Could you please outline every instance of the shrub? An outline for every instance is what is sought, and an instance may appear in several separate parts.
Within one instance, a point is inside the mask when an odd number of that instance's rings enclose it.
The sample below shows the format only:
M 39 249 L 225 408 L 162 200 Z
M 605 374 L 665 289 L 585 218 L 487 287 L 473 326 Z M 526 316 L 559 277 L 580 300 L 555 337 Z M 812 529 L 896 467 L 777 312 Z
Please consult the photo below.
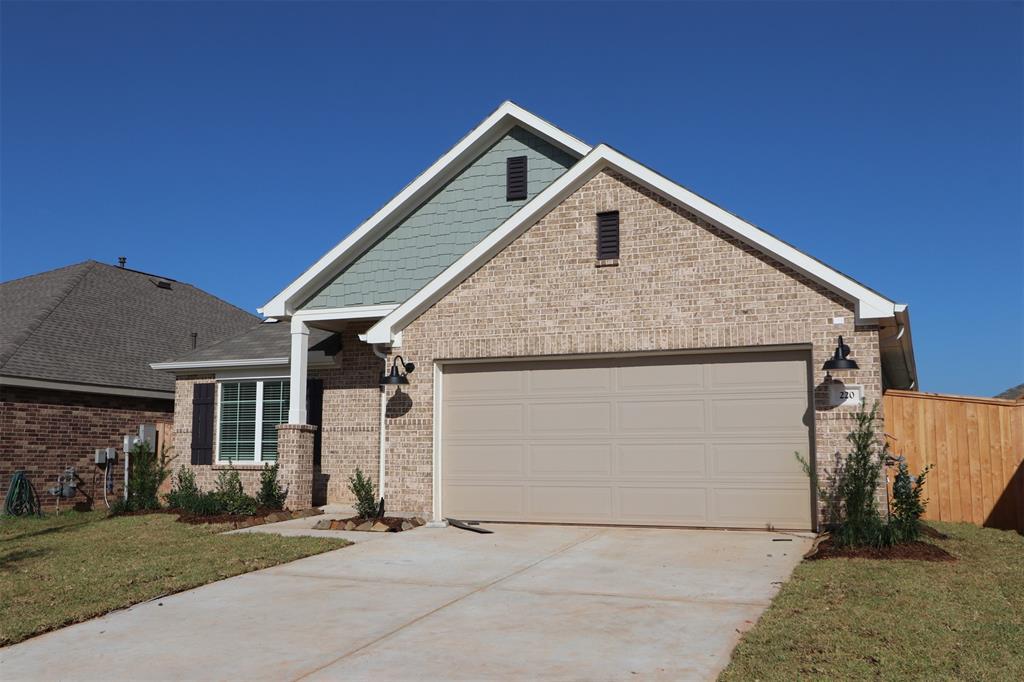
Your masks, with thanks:
M 905 459 L 901 456 L 898 460 L 898 470 L 893 483 L 891 509 L 891 523 L 898 542 L 910 542 L 918 539 L 920 535 L 920 519 L 926 509 L 926 501 L 922 500 L 923 487 L 931 465 L 926 466 L 916 478 L 910 475 Z
M 356 500 L 355 509 L 358 516 L 364 518 L 375 518 L 377 515 L 377 504 L 374 484 L 370 479 L 366 478 L 361 469 L 357 467 L 354 474 L 349 478 L 349 488 Z
M 278 464 L 269 465 L 265 463 L 261 472 L 260 477 L 261 488 L 257 496 L 257 500 L 258 506 L 266 508 L 278 510 L 283 509 L 286 497 L 286 493 L 278 483 L 277 479 L 279 468 Z
M 122 505 L 115 505 L 118 513 L 145 510 L 159 509 L 158 489 L 170 473 L 167 467 L 168 458 L 166 447 L 158 457 L 146 441 L 138 441 L 129 451 L 129 471 L 127 496 Z
M 219 471 L 216 487 L 214 494 L 220 502 L 223 513 L 239 515 L 254 515 L 258 507 L 256 499 L 244 493 L 239 474 L 233 467 Z
M 883 520 L 879 511 L 877 496 L 887 453 L 886 445 L 877 438 L 875 428 L 878 407 L 876 403 L 869 412 L 862 407 L 854 416 L 857 424 L 847 437 L 853 449 L 844 459 L 839 472 L 837 492 L 843 516 L 835 535 L 837 544 L 841 546 L 885 546 L 893 544 L 895 539 Z
M 171 491 L 165 496 L 169 507 L 176 508 L 187 509 L 191 501 L 196 497 L 202 494 L 197 485 L 194 471 L 185 465 L 181 465 L 175 475 Z
M 226 513 L 223 503 L 217 493 L 200 491 L 193 496 L 184 499 L 182 505 L 182 510 L 197 516 L 214 516 Z

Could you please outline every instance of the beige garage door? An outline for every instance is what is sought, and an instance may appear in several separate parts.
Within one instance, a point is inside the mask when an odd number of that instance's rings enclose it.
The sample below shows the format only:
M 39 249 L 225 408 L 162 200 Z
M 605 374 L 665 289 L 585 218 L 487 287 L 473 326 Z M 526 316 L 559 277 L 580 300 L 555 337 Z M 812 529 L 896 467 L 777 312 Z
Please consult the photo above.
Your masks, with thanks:
M 649 357 L 582 361 L 535 361 L 445 366 L 442 385 L 442 505 L 445 516 L 477 520 L 810 529 L 810 483 L 793 454 L 810 455 L 808 354 L 791 352 Z

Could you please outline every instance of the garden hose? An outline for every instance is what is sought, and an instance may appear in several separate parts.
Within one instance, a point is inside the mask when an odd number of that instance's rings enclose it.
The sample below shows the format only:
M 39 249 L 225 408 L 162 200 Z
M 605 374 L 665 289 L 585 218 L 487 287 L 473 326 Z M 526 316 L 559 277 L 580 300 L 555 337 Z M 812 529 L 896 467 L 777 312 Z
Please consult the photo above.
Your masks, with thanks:
M 8 515 L 20 516 L 29 515 L 42 515 L 39 498 L 30 481 L 23 470 L 18 470 L 13 474 L 4 505 L 4 513 Z

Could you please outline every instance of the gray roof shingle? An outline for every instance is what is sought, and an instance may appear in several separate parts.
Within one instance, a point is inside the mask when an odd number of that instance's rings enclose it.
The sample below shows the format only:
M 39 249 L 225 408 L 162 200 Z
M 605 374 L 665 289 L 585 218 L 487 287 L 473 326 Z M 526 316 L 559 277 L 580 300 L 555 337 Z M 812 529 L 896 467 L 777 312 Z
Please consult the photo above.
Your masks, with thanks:
M 196 332 L 199 349 L 240 333 L 260 319 L 191 285 L 164 277 L 90 261 L 85 262 L 0 284 L 0 372 L 2 376 L 159 391 L 174 391 L 174 377 L 150 368 L 149 363 L 190 352 L 192 347 L 191 332 Z
M 220 341 L 182 356 L 174 358 L 169 362 L 182 364 L 279 358 L 284 358 L 286 363 L 289 357 L 291 340 L 290 325 L 286 322 L 267 321 L 254 326 L 240 334 Z M 338 334 L 310 327 L 308 362 L 315 363 L 325 361 L 336 354 L 340 348 L 340 340 Z

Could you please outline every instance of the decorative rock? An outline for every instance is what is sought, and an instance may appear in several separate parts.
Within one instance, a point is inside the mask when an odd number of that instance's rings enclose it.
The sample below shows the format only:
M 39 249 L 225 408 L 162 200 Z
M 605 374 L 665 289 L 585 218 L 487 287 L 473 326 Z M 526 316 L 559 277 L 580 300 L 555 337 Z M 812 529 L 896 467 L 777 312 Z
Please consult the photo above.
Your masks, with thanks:
M 390 528 L 388 525 L 381 522 L 374 522 L 370 530 L 376 532 L 386 532 L 390 530 Z
M 417 527 L 415 524 L 408 520 L 404 520 L 401 525 L 402 532 L 413 529 Z
M 366 521 L 354 528 L 354 530 L 359 531 L 370 531 L 373 526 L 373 521 Z
M 313 527 L 313 529 L 320 530 L 332 530 L 332 521 L 325 519 L 317 521 Z
M 271 523 L 275 523 L 287 520 L 291 517 L 287 512 L 275 512 L 270 514 L 266 518 L 266 522 Z
M 426 524 L 425 518 L 424 520 L 422 517 L 412 517 L 411 522 L 417 526 L 422 526 Z
M 356 526 L 355 522 L 354 522 L 350 520 L 350 521 L 345 522 L 344 526 L 344 530 L 349 530 L 347 531 L 355 530 Z

